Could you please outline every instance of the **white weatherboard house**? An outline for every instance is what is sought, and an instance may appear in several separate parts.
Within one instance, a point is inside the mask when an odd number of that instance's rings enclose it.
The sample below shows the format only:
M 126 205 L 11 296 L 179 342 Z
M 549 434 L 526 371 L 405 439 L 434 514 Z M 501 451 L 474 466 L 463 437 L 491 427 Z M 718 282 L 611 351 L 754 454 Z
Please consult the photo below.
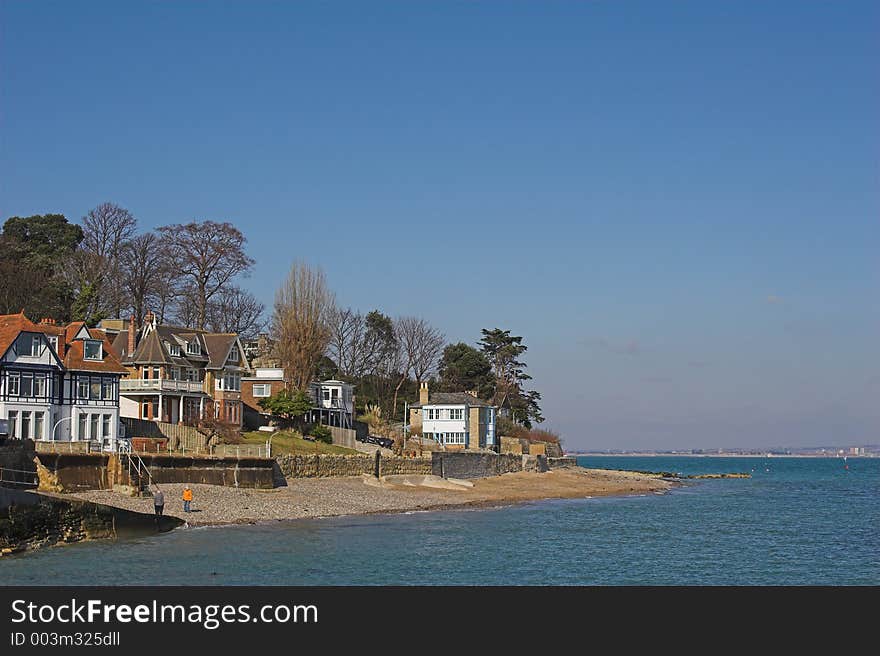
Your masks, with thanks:
M 478 398 L 475 392 L 433 393 L 429 394 L 427 383 L 421 383 L 419 403 L 412 405 L 410 412 L 410 423 L 414 433 L 420 430 L 424 438 L 432 439 L 448 450 L 466 450 L 493 449 L 496 444 L 496 430 L 497 408 L 490 403 Z
M 13 315 L 0 315 L 0 419 L 4 420 L 6 433 L 11 438 L 45 441 L 90 441 L 105 450 L 115 450 L 120 431 L 119 416 L 119 379 L 126 371 L 111 350 L 106 334 L 102 330 L 90 329 L 80 321 L 62 327 L 49 318 L 35 324 L 22 313 Z

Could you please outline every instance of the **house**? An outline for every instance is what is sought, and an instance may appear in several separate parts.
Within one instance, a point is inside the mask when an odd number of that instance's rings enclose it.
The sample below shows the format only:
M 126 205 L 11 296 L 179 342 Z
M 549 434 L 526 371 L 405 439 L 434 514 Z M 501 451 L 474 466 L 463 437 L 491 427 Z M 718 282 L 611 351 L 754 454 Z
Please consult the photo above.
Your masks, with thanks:
M 413 433 L 421 433 L 424 438 L 433 439 L 444 448 L 448 450 L 463 450 L 494 449 L 496 445 L 496 430 L 497 408 L 490 403 L 478 398 L 476 392 L 429 393 L 428 384 L 423 382 L 420 387 L 419 403 L 410 406 L 410 425 Z
M 132 316 L 125 331 L 120 329 L 111 346 L 130 375 L 120 382 L 120 413 L 125 417 L 194 425 L 212 420 L 238 427 L 242 426 L 243 412 L 241 396 L 241 380 L 250 373 L 238 335 L 231 333 L 213 333 L 196 329 L 158 324 L 154 314 L 148 312 L 140 329 Z
M 349 429 L 354 428 L 355 403 L 354 386 L 339 380 L 329 380 L 310 384 L 308 393 L 312 401 L 312 409 L 306 414 L 305 419 L 308 423 L 318 423 L 330 426 Z M 253 369 L 254 376 L 242 378 L 242 401 L 244 405 L 245 422 L 250 428 L 264 425 L 268 422 L 269 414 L 259 406 L 259 402 L 276 394 L 287 387 L 283 368 L 266 368 L 258 367 Z
M 38 324 L 33 323 L 23 313 L 0 316 L 0 417 L 5 420 L 9 437 L 45 441 L 89 441 L 99 445 L 102 450 L 115 450 L 117 439 L 122 436 L 119 419 L 119 381 L 127 372 L 113 352 L 107 335 L 102 330 L 89 328 L 82 321 L 61 326 L 51 319 L 44 319 Z

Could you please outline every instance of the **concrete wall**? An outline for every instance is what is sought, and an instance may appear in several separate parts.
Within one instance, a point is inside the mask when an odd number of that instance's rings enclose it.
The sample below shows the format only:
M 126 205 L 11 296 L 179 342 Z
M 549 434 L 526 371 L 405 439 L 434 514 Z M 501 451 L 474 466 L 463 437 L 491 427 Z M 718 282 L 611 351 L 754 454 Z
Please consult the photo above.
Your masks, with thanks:
M 432 473 L 439 476 L 468 479 L 499 475 L 522 470 L 522 456 L 511 454 L 503 454 L 468 452 L 450 452 L 433 452 L 432 457 Z
M 371 454 L 347 455 L 320 454 L 308 455 L 298 455 L 285 454 L 275 458 L 284 477 L 300 478 L 355 476 L 374 473 L 375 463 L 375 456 Z M 380 475 L 409 474 L 429 474 L 433 471 L 431 457 L 419 458 L 409 458 L 380 456 Z
M 0 446 L 0 485 L 7 486 L 32 488 L 35 476 L 28 472 L 37 472 L 33 461 L 34 457 L 34 442 L 30 440 L 15 440 L 9 439 Z
M 265 489 L 274 487 L 274 460 L 262 458 L 208 457 L 204 456 L 173 456 L 158 454 L 142 454 L 141 458 L 149 469 L 155 483 L 201 483 L 227 486 Z M 40 480 L 40 490 L 54 492 L 73 492 L 81 490 L 110 489 L 115 485 L 130 485 L 128 470 L 115 454 L 43 454 L 38 455 L 37 464 Z

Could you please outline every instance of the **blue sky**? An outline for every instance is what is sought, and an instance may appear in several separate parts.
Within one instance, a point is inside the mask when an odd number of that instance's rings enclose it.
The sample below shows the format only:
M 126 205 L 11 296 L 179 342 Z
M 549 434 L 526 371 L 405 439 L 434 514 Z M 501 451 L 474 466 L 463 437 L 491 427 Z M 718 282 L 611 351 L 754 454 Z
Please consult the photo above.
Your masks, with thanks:
M 543 394 L 547 422 L 574 448 L 695 448 L 880 442 L 880 368 L 878 290 L 880 5 L 874 2 L 738 2 L 54 3 L 1 1 L 0 6 L 0 218 L 58 211 L 75 220 L 106 199 L 130 208 L 144 228 L 194 219 L 230 220 L 243 228 L 258 266 L 245 284 L 269 305 L 293 258 L 322 265 L 342 305 L 424 316 L 454 340 L 477 341 L 482 327 L 502 327 L 524 336 L 535 385 Z

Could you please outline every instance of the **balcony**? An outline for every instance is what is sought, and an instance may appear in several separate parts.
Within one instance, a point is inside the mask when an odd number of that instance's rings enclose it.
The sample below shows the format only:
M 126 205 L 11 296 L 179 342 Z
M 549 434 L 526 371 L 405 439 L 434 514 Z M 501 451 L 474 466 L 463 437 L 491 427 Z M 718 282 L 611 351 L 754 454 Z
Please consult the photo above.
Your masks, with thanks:
M 120 392 L 124 393 L 129 392 L 185 392 L 194 393 L 203 392 L 203 383 L 198 381 L 188 381 L 168 379 L 122 379 L 120 382 Z

